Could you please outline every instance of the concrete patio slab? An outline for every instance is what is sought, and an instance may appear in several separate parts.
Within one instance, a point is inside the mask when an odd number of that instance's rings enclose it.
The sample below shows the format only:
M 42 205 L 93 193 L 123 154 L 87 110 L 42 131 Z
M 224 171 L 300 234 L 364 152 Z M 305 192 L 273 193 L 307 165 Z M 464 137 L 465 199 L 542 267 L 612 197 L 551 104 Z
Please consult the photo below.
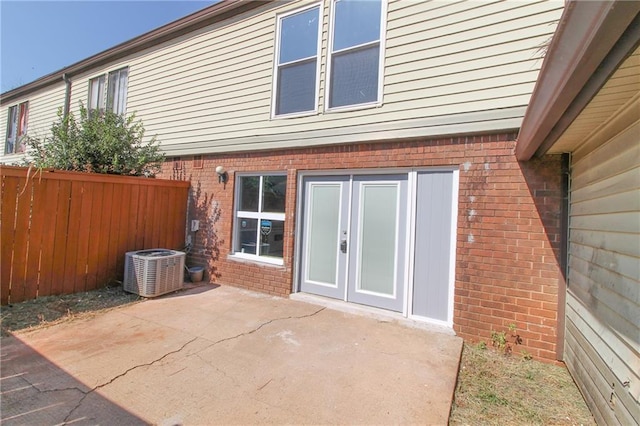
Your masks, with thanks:
M 397 423 L 447 424 L 463 341 L 455 336 L 403 325 L 396 322 L 343 312 L 304 302 L 273 297 L 229 287 L 203 286 L 175 294 L 112 310 L 94 317 L 56 325 L 2 340 L 1 420 L 3 425 L 24 424 L 158 424 L 162 425 L 255 424 L 376 424 Z

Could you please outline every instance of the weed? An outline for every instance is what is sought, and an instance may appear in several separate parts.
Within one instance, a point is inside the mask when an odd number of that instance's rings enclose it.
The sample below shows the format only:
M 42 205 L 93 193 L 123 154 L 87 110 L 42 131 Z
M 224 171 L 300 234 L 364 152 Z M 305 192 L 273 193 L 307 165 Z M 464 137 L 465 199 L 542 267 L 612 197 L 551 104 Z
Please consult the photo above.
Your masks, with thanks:
M 477 348 L 481 350 L 485 350 L 487 349 L 487 345 L 486 342 L 482 341 L 481 341 L 477 344 Z
M 506 355 L 511 354 L 513 350 L 513 346 L 518 345 L 522 343 L 522 339 L 519 334 L 516 333 L 516 328 L 515 324 L 511 324 L 507 327 L 509 328 L 508 333 L 505 331 L 496 332 L 498 331 L 492 331 L 491 336 L 492 346 L 502 353 Z

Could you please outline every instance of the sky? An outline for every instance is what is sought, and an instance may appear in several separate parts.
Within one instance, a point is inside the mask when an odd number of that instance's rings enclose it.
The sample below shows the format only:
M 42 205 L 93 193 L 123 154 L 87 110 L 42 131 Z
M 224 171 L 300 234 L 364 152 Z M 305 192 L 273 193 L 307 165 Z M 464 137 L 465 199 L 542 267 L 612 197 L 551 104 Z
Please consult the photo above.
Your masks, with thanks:
M 139 1 L 87 0 L 65 1 L 54 0 L 42 1 L 18 0 L 0 0 L 0 93 L 16 88 L 121 43 L 213 4 L 215 0 L 149 0 Z

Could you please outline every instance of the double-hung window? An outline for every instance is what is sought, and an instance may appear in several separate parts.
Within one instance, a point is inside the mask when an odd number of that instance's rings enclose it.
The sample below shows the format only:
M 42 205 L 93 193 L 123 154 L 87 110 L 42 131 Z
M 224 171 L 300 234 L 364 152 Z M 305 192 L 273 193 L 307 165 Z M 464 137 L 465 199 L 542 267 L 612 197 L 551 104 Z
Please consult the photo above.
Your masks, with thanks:
M 128 75 L 128 68 L 123 68 L 109 73 L 108 76 L 104 74 L 89 80 L 89 88 L 88 107 L 89 111 L 97 110 L 101 112 L 106 109 L 117 114 L 125 114 L 126 110 Z
M 237 178 L 237 193 L 235 215 L 234 250 L 235 254 L 240 257 L 245 257 L 273 263 L 282 264 L 283 252 L 286 194 L 286 187 L 287 179 L 286 175 L 270 174 L 262 175 L 242 175 Z
M 328 109 L 367 104 L 379 103 L 381 96 L 382 57 L 381 46 L 383 23 L 384 0 L 335 0 L 332 4 L 332 14 L 331 31 L 328 64 L 329 69 L 328 96 Z
M 319 86 L 318 80 L 319 66 L 321 7 L 318 5 L 311 8 L 278 17 L 277 25 L 277 38 L 276 63 L 274 77 L 274 98 L 272 116 L 281 116 L 295 114 L 312 113 L 316 111 Z
M 24 102 L 17 105 L 12 106 L 8 108 L 7 130 L 5 144 L 5 154 L 23 153 L 26 149 L 25 138 L 27 132 L 28 120 L 28 102 Z
M 105 104 L 104 100 L 105 90 L 105 74 L 89 80 L 89 94 L 88 107 L 90 112 L 96 110 L 100 112 L 104 111 Z
M 109 73 L 108 81 L 107 104 L 109 110 L 117 114 L 124 114 L 126 110 L 127 86 L 128 78 L 128 68 L 118 70 Z

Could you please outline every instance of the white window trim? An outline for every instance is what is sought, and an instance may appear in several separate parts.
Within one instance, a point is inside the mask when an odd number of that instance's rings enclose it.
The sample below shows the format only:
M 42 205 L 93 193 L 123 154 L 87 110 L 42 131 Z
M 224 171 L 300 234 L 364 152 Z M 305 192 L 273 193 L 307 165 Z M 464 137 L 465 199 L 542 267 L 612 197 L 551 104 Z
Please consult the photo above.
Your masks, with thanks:
M 320 112 L 318 107 L 320 90 L 320 77 L 322 54 L 322 39 L 323 19 L 324 15 L 322 3 L 315 3 L 305 7 L 277 15 L 276 18 L 276 33 L 274 49 L 274 56 L 272 76 L 271 119 L 279 119 L 316 115 Z M 278 68 L 289 63 L 279 64 L 280 48 L 281 24 L 284 18 L 297 14 L 302 13 L 318 7 L 318 29 L 316 57 L 316 71 L 314 101 L 314 109 L 312 110 L 286 114 L 276 114 L 276 110 L 278 83 Z
M 326 70 L 324 94 L 324 113 L 351 111 L 383 106 L 384 73 L 386 41 L 387 12 L 388 8 L 387 0 L 381 0 L 381 15 L 379 43 L 378 86 L 378 97 L 377 101 L 337 107 L 329 107 L 331 88 L 332 58 L 332 49 L 334 36 L 335 20 L 335 4 L 337 0 L 331 0 L 330 11 L 328 41 L 326 59 Z M 368 44 L 374 44 L 374 42 L 370 42 L 337 51 L 337 53 L 347 50 L 357 49 Z
M 238 206 L 240 201 L 240 193 L 241 187 L 238 183 L 242 177 L 251 177 L 278 176 L 283 176 L 288 179 L 287 173 L 266 171 L 253 173 L 249 172 L 245 173 L 237 173 L 235 177 L 235 199 L 233 215 L 232 252 L 228 257 L 234 259 L 241 259 L 259 263 L 265 263 L 275 265 L 284 265 L 284 254 L 282 258 L 244 253 L 238 250 L 239 241 L 237 233 L 239 220 L 243 218 L 260 220 L 262 219 L 282 221 L 286 225 L 286 211 L 282 213 L 264 212 L 251 212 L 238 210 Z M 260 185 L 260 189 L 258 197 L 258 205 L 262 206 L 262 185 Z M 260 179 L 261 184 L 263 179 Z

